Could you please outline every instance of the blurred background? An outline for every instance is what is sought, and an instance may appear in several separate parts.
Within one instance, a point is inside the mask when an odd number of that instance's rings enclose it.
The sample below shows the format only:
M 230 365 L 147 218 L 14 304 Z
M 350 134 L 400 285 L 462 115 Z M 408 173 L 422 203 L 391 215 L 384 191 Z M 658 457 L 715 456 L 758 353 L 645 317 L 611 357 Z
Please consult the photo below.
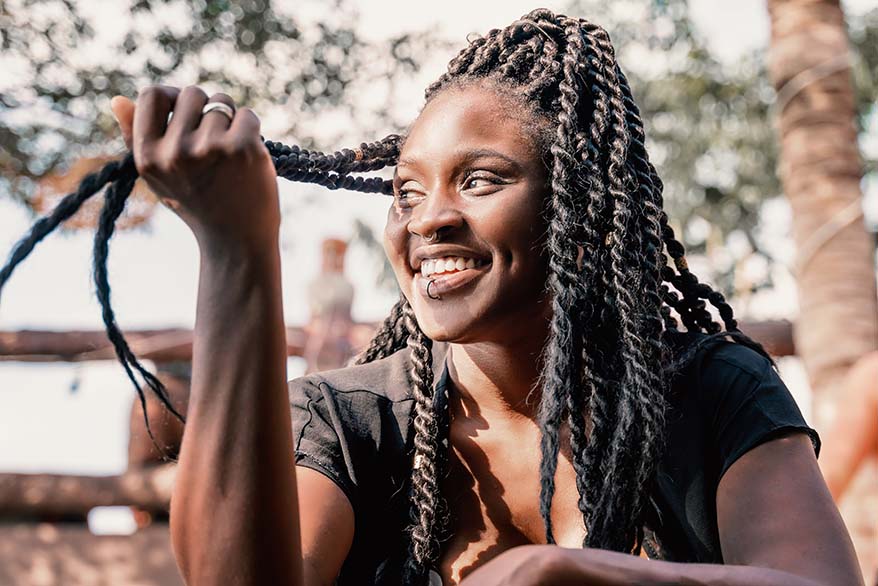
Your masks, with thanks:
M 878 4 L 875 0 L 688 0 L 543 1 L 554 11 L 587 18 L 608 28 L 643 112 L 651 157 L 665 183 L 666 205 L 696 273 L 729 297 L 746 331 L 767 345 L 807 419 L 823 434 L 822 467 L 851 531 L 868 584 L 878 575 L 878 322 L 875 257 L 878 211 Z M 259 113 L 266 138 L 327 150 L 353 146 L 404 130 L 421 108 L 424 90 L 472 35 L 505 26 L 538 5 L 520 0 L 480 2 L 445 0 L 439 8 L 391 0 L 288 1 L 0 0 L 0 250 L 9 250 L 35 220 L 80 182 L 81 178 L 124 150 L 108 102 L 116 94 L 132 97 L 146 84 L 199 85 L 209 93 L 222 90 Z M 180 584 L 168 546 L 166 509 L 173 473 L 146 437 L 139 401 L 105 340 L 89 271 L 96 201 L 38 248 L 4 288 L 0 313 L 0 584 Z M 289 352 L 288 376 L 338 366 L 364 343 L 398 295 L 379 242 L 390 199 L 281 182 L 283 283 Z M 185 410 L 197 283 L 197 247 L 187 228 L 139 185 L 111 245 L 109 271 L 117 317 L 138 355 L 147 359 Z M 182 431 L 156 404 L 149 409 L 162 444 L 173 454 Z

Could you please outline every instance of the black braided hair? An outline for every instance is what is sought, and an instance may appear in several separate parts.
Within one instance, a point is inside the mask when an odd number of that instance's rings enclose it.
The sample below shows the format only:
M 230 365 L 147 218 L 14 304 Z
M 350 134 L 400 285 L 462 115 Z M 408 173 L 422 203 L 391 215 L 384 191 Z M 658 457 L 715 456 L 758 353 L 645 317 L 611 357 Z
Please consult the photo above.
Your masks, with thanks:
M 538 418 L 542 432 L 539 505 L 548 544 L 554 541 L 550 514 L 562 425 L 568 425 L 582 519 L 587 530 L 583 546 L 638 553 L 642 545 L 645 509 L 664 446 L 666 397 L 670 377 L 705 346 L 725 339 L 744 344 L 767 356 L 761 346 L 740 332 L 732 310 L 721 294 L 702 282 L 689 270 L 683 246 L 676 238 L 663 209 L 663 185 L 646 152 L 644 125 L 607 33 L 590 22 L 536 9 L 504 29 L 495 29 L 469 43 L 449 64 L 446 72 L 426 90 L 427 102 L 441 93 L 482 84 L 518 106 L 546 164 L 548 180 L 545 207 L 549 269 L 547 284 L 553 308 L 549 337 L 542 356 Z M 448 521 L 440 487 L 448 450 L 433 395 L 431 341 L 420 329 L 410 303 L 402 296 L 355 364 L 379 360 L 407 347 L 410 351 L 412 392 L 415 400 L 410 542 L 405 584 L 426 584 L 428 570 L 438 564 Z M 34 246 L 108 183 L 95 242 L 94 275 L 107 333 L 147 412 L 135 371 L 178 418 L 160 381 L 143 368 L 130 350 L 114 319 L 106 270 L 107 246 L 137 173 L 130 154 L 89 177 L 17 243 L 0 273 L 0 289 Z M 270 141 L 265 143 L 280 178 L 369 193 L 393 194 L 390 180 L 354 175 L 396 165 L 403 138 L 391 134 L 382 140 L 328 154 Z M 715 321 L 707 303 L 719 313 L 720 322 Z
M 432 361 L 432 341 L 421 331 L 411 305 L 407 302 L 402 305 L 402 312 L 409 335 L 411 389 L 415 399 L 413 424 L 414 432 L 414 463 L 411 483 L 412 515 L 410 554 L 405 572 L 407 584 L 427 581 L 426 571 L 438 561 L 440 554 L 440 537 L 444 532 L 446 523 L 445 514 L 446 507 L 442 498 L 439 485 L 444 473 L 446 459 L 443 450 L 439 421 L 441 415 L 435 412 Z

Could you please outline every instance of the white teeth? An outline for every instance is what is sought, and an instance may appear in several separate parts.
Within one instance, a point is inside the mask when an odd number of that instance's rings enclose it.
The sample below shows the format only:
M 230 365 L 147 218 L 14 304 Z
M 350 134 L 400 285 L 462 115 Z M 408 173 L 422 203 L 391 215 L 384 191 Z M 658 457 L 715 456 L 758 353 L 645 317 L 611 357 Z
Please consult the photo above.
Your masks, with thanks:
M 420 271 L 422 276 L 425 277 L 433 274 L 451 272 L 476 268 L 479 264 L 474 258 L 452 257 L 446 257 L 438 259 L 426 259 L 422 261 Z

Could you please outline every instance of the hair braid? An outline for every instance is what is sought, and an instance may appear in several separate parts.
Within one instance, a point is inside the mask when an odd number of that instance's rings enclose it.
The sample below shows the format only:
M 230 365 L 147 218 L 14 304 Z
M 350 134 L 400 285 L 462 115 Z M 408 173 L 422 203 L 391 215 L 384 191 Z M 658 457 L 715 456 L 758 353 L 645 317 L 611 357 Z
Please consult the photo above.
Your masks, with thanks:
M 133 371 L 136 370 L 163 405 L 178 419 L 185 422 L 185 418 L 174 407 L 162 382 L 150 372 L 144 368 L 130 349 L 116 322 L 110 301 L 110 289 L 107 272 L 107 259 L 109 251 L 109 242 L 114 232 L 116 221 L 123 211 L 128 196 L 133 188 L 136 177 L 129 174 L 115 182 L 110 184 L 105 194 L 105 202 L 100 214 L 94 241 L 93 270 L 97 296 L 102 309 L 102 317 L 108 336 L 127 375 L 135 387 L 143 412 L 148 435 L 163 456 L 168 459 L 166 451 L 155 440 L 147 414 L 145 395 Z
M 647 295 L 658 295 L 661 300 L 661 317 L 664 329 L 669 332 L 677 332 L 677 323 L 669 311 L 674 309 L 680 312 L 680 298 L 661 281 L 666 279 L 667 258 L 663 252 L 662 229 L 661 221 L 663 204 L 663 185 L 648 157 L 645 142 L 646 138 L 639 110 L 634 100 L 626 77 L 617 64 L 616 74 L 622 94 L 627 123 L 631 133 L 629 155 L 631 162 L 630 168 L 634 174 L 641 190 L 646 219 L 645 234 L 650 243 L 650 251 L 657 254 L 655 261 L 658 268 L 658 291 L 650 287 Z
M 81 182 L 77 190 L 63 198 L 50 213 L 36 221 L 25 236 L 20 239 L 14 246 L 8 257 L 6 264 L 0 270 L 0 293 L 16 267 L 29 255 L 40 241 L 57 228 L 60 224 L 74 215 L 86 201 L 99 192 L 109 183 L 115 181 L 120 177 L 134 172 L 134 165 L 133 156 L 129 154 L 124 158 L 118 161 L 111 161 L 98 171 L 87 175 Z
M 623 169 L 627 158 L 628 136 L 622 125 L 616 97 L 610 93 L 610 128 L 612 135 L 609 152 L 608 179 L 608 190 L 612 203 L 611 231 L 608 235 L 610 270 L 610 286 L 609 293 L 617 310 L 621 327 L 620 348 L 624 366 L 621 390 L 606 467 L 606 476 L 616 480 L 602 492 L 598 500 L 600 508 L 604 500 L 617 498 L 615 492 L 626 489 L 619 484 L 639 479 L 632 477 L 632 462 L 623 458 L 621 453 L 628 450 L 628 442 L 640 443 L 641 430 L 634 427 L 634 419 L 637 407 L 634 386 L 641 381 L 641 373 L 633 371 L 642 361 L 635 327 L 634 302 L 631 291 L 640 289 L 639 274 L 622 268 L 630 261 L 624 246 L 639 246 L 638 238 L 632 233 L 630 203 L 623 177 Z M 613 549 L 619 549 L 618 541 L 630 542 L 630 526 L 618 526 L 618 522 L 631 517 L 627 510 L 631 503 L 625 502 L 616 512 L 621 519 L 605 515 L 596 526 L 590 528 L 594 539 L 607 539 L 608 528 L 615 528 L 616 537 Z M 606 76 L 606 59 L 612 59 L 612 55 L 604 55 L 601 60 L 602 80 L 612 92 L 613 88 Z
M 552 315 L 550 325 L 550 337 L 545 350 L 542 392 L 538 418 L 542 430 L 541 449 L 541 470 L 540 512 L 544 523 L 547 543 L 554 543 L 551 518 L 551 505 L 554 494 L 554 481 L 560 445 L 560 425 L 570 394 L 578 392 L 579 354 L 570 350 L 578 347 L 578 325 L 574 317 L 574 310 L 581 300 L 580 282 L 578 276 L 576 243 L 571 236 L 576 225 L 573 178 L 571 172 L 577 165 L 573 157 L 570 141 L 578 124 L 577 114 L 580 76 L 578 59 L 573 45 L 568 45 L 563 58 L 564 79 L 559 84 L 561 109 L 555 142 L 551 145 L 552 167 L 549 229 L 547 247 L 550 252 L 548 286 L 552 294 Z
M 401 309 L 409 333 L 408 346 L 411 351 L 411 387 L 415 400 L 413 426 L 415 431 L 414 442 L 414 466 L 412 480 L 413 497 L 412 502 L 411 557 L 408 570 L 415 576 L 424 576 L 431 566 L 437 563 L 439 558 L 439 537 L 444 529 L 443 505 L 439 485 L 444 460 L 441 456 L 442 446 L 438 416 L 434 411 L 432 357 L 431 353 L 432 341 L 421 331 L 411 305 L 406 302 Z
M 608 481 L 605 467 L 598 465 L 609 445 L 619 393 L 614 390 L 618 385 L 615 381 L 616 376 L 605 377 L 598 365 L 602 352 L 616 353 L 614 334 L 595 326 L 615 319 L 616 309 L 609 291 L 611 286 L 608 268 L 606 238 L 610 229 L 607 182 L 603 170 L 606 160 L 604 153 L 608 138 L 609 102 L 605 79 L 601 72 L 601 58 L 589 41 L 582 44 L 583 58 L 587 64 L 586 72 L 592 108 L 591 121 L 586 132 L 582 133 L 578 147 L 583 156 L 587 203 L 586 210 L 587 218 L 582 225 L 584 236 L 584 251 L 582 263 L 582 280 L 589 283 L 584 318 L 588 328 L 584 333 L 583 359 L 586 370 L 583 377 L 587 384 L 588 410 L 592 425 L 591 437 L 585 448 L 583 456 L 587 475 L 586 484 L 595 495 L 605 490 L 601 487 Z M 601 542 L 600 535 L 591 529 L 597 526 L 597 499 L 592 499 L 590 509 L 585 512 L 590 530 L 585 542 L 592 544 Z

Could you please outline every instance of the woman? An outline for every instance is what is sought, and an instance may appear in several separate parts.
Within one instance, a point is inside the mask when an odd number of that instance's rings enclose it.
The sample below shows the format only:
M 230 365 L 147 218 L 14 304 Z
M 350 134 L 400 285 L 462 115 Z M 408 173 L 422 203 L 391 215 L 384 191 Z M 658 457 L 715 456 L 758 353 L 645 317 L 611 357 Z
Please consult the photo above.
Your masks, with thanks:
M 600 584 L 849 585 L 862 583 L 851 543 L 817 468 L 815 450 L 819 444 L 759 346 L 739 333 L 730 306 L 692 274 L 662 210 L 661 182 L 647 157 L 642 122 L 605 31 L 587 22 L 539 10 L 466 46 L 427 93 L 427 104 L 406 135 L 327 156 L 272 144 L 263 149 L 256 116 L 221 93 L 208 98 L 199 88 L 148 87 L 135 103 L 117 98 L 113 106 L 141 174 L 192 229 L 202 251 L 191 398 L 171 511 L 173 546 L 188 584 L 450 584 L 477 585 Z M 284 393 L 285 348 L 277 240 L 279 216 L 275 176 L 376 191 L 380 180 L 354 181 L 350 173 L 396 165 L 384 242 L 403 295 L 357 366 L 295 380 Z M 717 308 L 724 326 L 714 322 L 704 300 Z

